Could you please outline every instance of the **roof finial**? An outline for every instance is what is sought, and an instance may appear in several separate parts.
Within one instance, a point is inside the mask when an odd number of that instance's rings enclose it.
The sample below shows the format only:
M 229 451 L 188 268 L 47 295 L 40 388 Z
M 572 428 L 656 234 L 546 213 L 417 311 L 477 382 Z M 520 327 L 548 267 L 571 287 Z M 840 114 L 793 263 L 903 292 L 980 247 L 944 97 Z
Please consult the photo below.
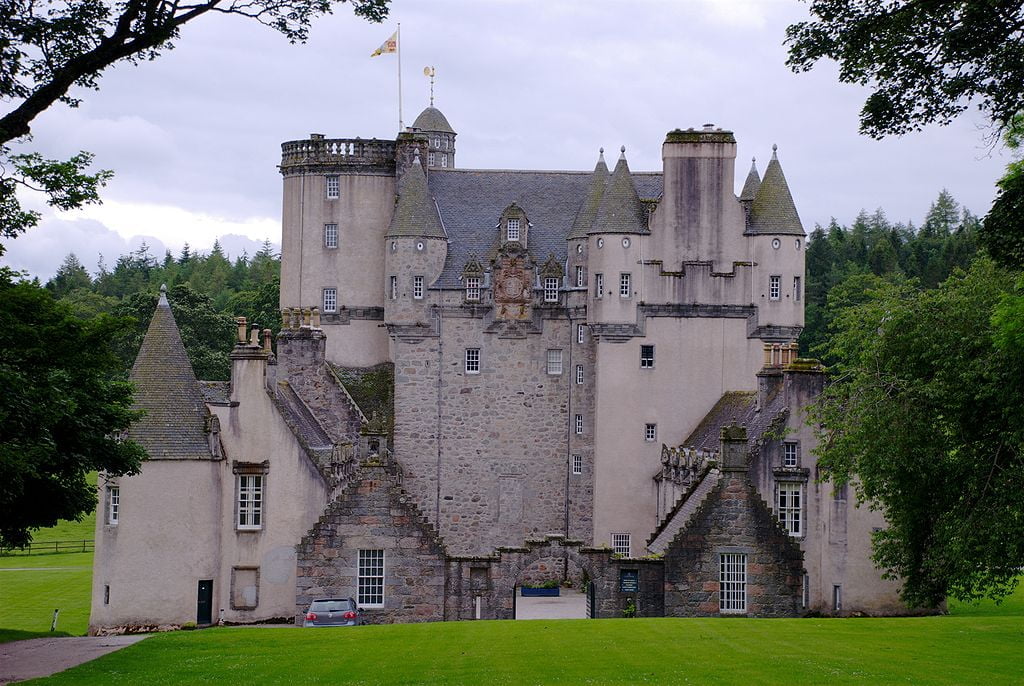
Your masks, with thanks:
M 604 148 L 600 146 L 599 151 L 599 162 L 604 162 Z
M 777 161 L 777 144 L 773 144 L 772 149 L 772 159 Z
M 430 81 L 430 106 L 433 107 L 434 105 L 434 78 L 436 74 L 436 69 L 432 66 L 428 66 L 424 68 L 423 72 L 425 76 L 429 77 Z
M 158 302 L 158 305 L 168 305 L 167 295 L 167 288 L 166 284 L 161 284 L 160 289 L 160 294 Z
M 415 164 L 420 165 L 421 163 L 419 153 L 419 148 L 414 148 L 413 151 L 413 164 Z
M 624 145 L 623 144 L 620 148 L 620 159 L 624 160 L 625 158 L 625 149 L 626 149 Z
M 756 157 L 752 157 L 751 171 L 756 171 Z

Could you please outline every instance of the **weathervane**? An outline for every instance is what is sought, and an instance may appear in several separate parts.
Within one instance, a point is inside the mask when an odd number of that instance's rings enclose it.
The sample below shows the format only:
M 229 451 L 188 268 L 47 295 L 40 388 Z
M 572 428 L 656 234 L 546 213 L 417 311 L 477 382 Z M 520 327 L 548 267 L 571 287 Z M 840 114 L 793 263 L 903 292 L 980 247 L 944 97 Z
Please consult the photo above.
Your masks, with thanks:
M 423 75 L 429 77 L 430 81 L 430 106 L 433 106 L 434 102 L 434 79 L 436 72 L 435 68 L 431 66 L 424 67 Z

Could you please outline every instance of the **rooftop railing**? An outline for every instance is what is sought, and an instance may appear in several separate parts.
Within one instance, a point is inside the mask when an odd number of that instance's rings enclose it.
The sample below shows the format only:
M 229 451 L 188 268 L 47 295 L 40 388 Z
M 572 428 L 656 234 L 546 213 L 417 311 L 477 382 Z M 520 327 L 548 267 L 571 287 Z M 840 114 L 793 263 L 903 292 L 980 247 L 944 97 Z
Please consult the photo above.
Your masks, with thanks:
M 394 163 L 396 146 L 395 142 L 372 139 L 327 139 L 315 135 L 308 139 L 286 142 L 282 144 L 282 167 L 315 163 L 334 163 L 364 165 L 385 165 Z

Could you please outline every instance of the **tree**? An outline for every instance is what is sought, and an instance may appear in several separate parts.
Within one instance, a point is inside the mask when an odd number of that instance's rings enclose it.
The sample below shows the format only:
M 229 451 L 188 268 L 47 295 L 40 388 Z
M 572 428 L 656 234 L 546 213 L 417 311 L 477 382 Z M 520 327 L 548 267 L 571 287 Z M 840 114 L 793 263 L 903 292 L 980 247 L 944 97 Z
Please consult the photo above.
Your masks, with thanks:
M 92 281 L 87 271 L 74 253 L 69 253 L 53 278 L 46 284 L 46 288 L 58 298 L 62 298 L 74 290 L 81 288 L 88 288 L 92 285 Z
M 1006 144 L 1013 152 L 1015 159 L 1008 165 L 1006 174 L 997 182 L 998 191 L 995 201 L 983 221 L 979 234 L 979 239 L 993 259 L 1007 267 L 1024 268 L 1024 162 L 1020 158 L 1022 139 L 1024 139 L 1024 114 L 1019 114 L 1013 119 L 1005 137 Z
M 818 463 L 825 477 L 839 483 L 854 482 L 859 498 L 884 513 L 889 526 L 874 535 L 874 559 L 893 578 L 903 579 L 902 597 L 912 605 L 933 606 L 948 596 L 969 600 L 985 595 L 999 597 L 1011 592 L 1024 560 L 1024 500 L 1020 497 L 1024 483 L 1024 356 L 1010 344 L 996 345 L 998 326 L 991 316 L 998 303 L 1014 304 L 1014 275 L 981 258 L 966 272 L 959 271 L 936 289 L 919 290 L 907 282 L 877 282 L 866 298 L 837 309 L 828 346 L 833 361 L 832 380 L 811 410 L 813 419 L 821 425 Z
M 5 391 L 0 394 L 0 547 L 22 547 L 31 540 L 31 529 L 55 525 L 59 519 L 77 519 L 96 508 L 95 489 L 85 480 L 88 472 L 100 470 L 117 475 L 136 473 L 145 453 L 137 443 L 117 438 L 139 414 L 132 410 L 132 388 L 120 375 L 120 363 L 106 342 L 123 330 L 126 322 L 102 315 L 88 321 L 74 318 L 69 307 L 56 301 L 48 291 L 26 281 L 15 282 L 9 271 L 0 270 L 0 383 Z
M 32 0 L 6 0 L 0 4 L 0 99 L 11 106 L 0 118 L 0 237 L 12 238 L 38 222 L 39 213 L 23 210 L 14 192 L 19 186 L 44 193 L 49 204 L 66 210 L 99 201 L 98 189 L 112 176 L 110 171 L 87 172 L 93 157 L 84 151 L 66 161 L 47 160 L 35 153 L 13 153 L 9 143 L 30 136 L 33 119 L 58 102 L 74 107 L 81 101 L 69 93 L 73 87 L 97 90 L 100 74 L 110 66 L 123 62 L 135 63 L 156 58 L 162 50 L 171 49 L 183 26 L 207 14 L 230 14 L 251 18 L 282 33 L 293 42 L 305 40 L 312 19 L 331 12 L 334 5 L 349 1 L 356 15 L 377 23 L 387 16 L 389 0 L 193 0 L 187 3 L 174 0 L 64 0 L 60 2 L 36 2 Z
M 788 65 L 796 72 L 808 71 L 823 57 L 838 61 L 841 82 L 870 86 L 873 90 L 861 110 L 861 132 L 874 138 L 916 131 L 931 123 L 946 124 L 969 107 L 972 100 L 998 128 L 1005 128 L 1024 105 L 1024 11 L 1020 0 L 809 0 L 812 19 L 787 27 Z

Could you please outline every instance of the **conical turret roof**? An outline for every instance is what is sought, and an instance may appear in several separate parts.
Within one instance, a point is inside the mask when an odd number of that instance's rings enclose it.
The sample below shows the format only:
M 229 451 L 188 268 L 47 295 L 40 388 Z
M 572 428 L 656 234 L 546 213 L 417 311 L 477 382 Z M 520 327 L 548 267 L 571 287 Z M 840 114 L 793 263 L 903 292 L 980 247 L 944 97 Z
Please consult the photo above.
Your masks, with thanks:
M 388 237 L 427 237 L 446 238 L 435 204 L 430 196 L 423 167 L 417 154 L 409 168 L 405 170 L 400 178 L 398 186 L 398 197 L 394 213 L 386 235 Z
M 166 287 L 162 287 L 160 298 L 130 375 L 130 379 L 136 388 L 134 407 L 145 411 L 145 415 L 131 426 L 129 435 L 146 449 L 151 459 L 212 459 L 205 428 L 207 412 L 197 379 L 188 358 L 166 296 Z
M 588 230 L 592 227 L 597 216 L 605 189 L 608 183 L 609 171 L 603 156 L 603 148 L 601 148 L 598 161 L 593 172 L 587 196 L 578 211 L 571 230 L 567 237 L 568 240 L 586 238 Z
M 439 132 L 455 134 L 455 132 L 442 112 L 433 106 L 429 106 L 420 113 L 412 125 L 412 128 L 427 132 Z
M 761 180 L 756 167 L 756 158 L 752 158 L 751 167 L 739 197 L 740 202 L 752 202 L 761 184 Z
M 588 234 L 606 233 L 627 234 L 648 234 L 649 230 L 646 225 L 646 217 L 626 161 L 623 147 L 622 152 L 602 197 L 596 219 Z
M 792 197 L 773 146 L 773 156 L 766 169 L 765 175 L 752 201 L 747 233 L 755 234 L 780 234 L 805 235 Z

